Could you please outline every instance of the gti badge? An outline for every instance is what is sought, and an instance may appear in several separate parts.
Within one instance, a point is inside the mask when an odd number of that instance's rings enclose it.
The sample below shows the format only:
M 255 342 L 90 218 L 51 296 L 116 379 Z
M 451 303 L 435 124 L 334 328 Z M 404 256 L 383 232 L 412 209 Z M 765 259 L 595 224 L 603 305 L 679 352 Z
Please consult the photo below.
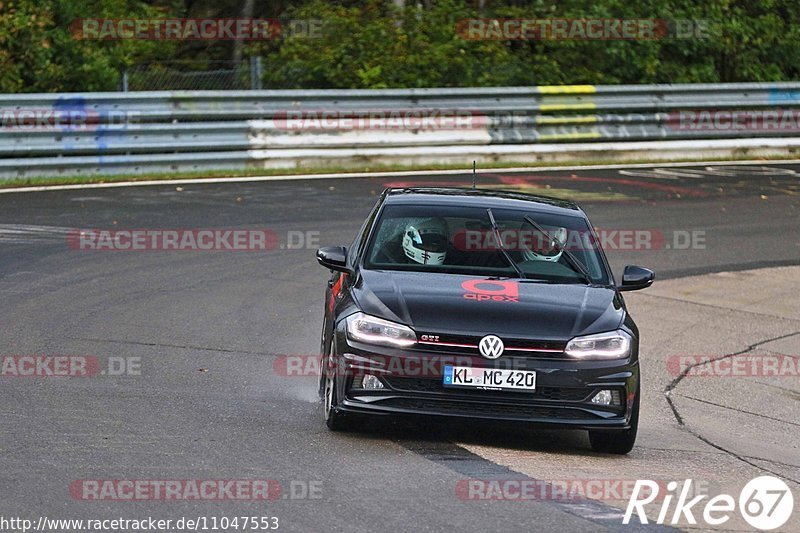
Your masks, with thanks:
M 496 359 L 500 357 L 504 350 L 504 345 L 501 339 L 494 335 L 487 335 L 480 340 L 479 345 L 479 352 L 485 357 L 489 359 Z

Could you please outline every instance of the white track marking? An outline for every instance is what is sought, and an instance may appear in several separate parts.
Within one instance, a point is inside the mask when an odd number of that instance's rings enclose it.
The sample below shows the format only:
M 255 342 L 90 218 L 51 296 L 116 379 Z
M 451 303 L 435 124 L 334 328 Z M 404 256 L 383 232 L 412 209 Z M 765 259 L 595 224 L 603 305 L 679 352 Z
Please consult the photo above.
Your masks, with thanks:
M 266 176 L 247 176 L 212 178 L 155 180 L 39 186 L 30 186 L 14 188 L 0 188 L 0 194 L 70 190 L 155 186 L 257 182 L 326 179 L 344 179 L 423 176 L 470 174 L 471 168 L 450 170 L 431 170 L 409 171 L 345 173 L 284 175 Z M 562 166 L 490 168 L 480 170 L 478 174 L 492 174 L 504 172 L 529 172 L 533 173 L 576 170 L 633 169 L 642 168 L 664 168 L 706 166 L 761 165 L 800 164 L 800 160 L 786 160 L 705 161 L 669 163 L 652 163 Z

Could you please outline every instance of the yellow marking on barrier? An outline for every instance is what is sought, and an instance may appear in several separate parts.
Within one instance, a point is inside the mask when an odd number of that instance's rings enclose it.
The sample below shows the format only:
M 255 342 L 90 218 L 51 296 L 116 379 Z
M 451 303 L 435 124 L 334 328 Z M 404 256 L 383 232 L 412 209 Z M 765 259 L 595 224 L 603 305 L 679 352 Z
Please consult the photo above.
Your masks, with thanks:
M 597 92 L 596 86 L 592 85 L 565 85 L 561 86 L 537 86 L 538 91 L 542 94 L 593 94 Z
M 584 110 L 594 110 L 597 108 L 597 104 L 594 102 L 581 102 L 583 103 L 566 104 L 568 103 L 548 104 L 541 104 L 538 108 L 542 111 L 561 111 Z
M 601 132 L 588 132 L 584 133 L 574 133 L 552 134 L 540 135 L 537 139 L 541 141 L 558 140 L 569 140 L 590 139 L 594 139 L 601 138 Z
M 589 116 L 565 117 L 555 117 L 541 116 L 536 118 L 536 124 L 541 125 L 566 124 L 585 124 L 596 123 L 599 121 L 599 117 L 595 115 L 587 115 Z

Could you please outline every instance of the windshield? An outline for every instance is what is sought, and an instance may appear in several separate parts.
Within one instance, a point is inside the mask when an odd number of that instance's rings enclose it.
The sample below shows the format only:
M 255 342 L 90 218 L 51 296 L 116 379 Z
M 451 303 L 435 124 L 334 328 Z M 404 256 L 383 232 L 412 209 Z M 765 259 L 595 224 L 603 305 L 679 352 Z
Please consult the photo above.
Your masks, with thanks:
M 415 271 L 502 277 L 520 277 L 503 254 L 485 207 L 475 207 L 388 205 L 383 210 L 365 254 L 364 268 L 371 269 Z M 544 282 L 563 283 L 585 283 L 582 273 L 576 270 L 563 250 L 568 250 L 587 272 L 592 283 L 608 285 L 609 278 L 599 251 L 586 220 L 582 217 L 527 210 L 492 208 L 503 247 L 522 272 L 525 278 Z M 545 234 L 533 227 L 525 220 L 526 216 L 535 221 Z

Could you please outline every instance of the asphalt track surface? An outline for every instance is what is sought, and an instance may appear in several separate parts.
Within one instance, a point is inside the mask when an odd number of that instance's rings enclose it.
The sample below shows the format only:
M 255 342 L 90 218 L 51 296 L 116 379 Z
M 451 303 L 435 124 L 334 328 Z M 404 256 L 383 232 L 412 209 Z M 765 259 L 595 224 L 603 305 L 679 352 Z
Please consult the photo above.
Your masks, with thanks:
M 350 243 L 380 191 L 386 186 L 469 185 L 471 176 L 394 177 L 143 187 L 4 194 L 0 196 L 0 355 L 82 355 L 140 361 L 142 369 L 129 375 L 63 379 L 0 377 L 0 513 L 3 517 L 102 518 L 276 516 L 287 531 L 577 531 L 654 529 L 622 525 L 605 503 L 462 501 L 456 491 L 460 479 L 527 476 L 477 454 L 458 443 L 508 448 L 507 454 L 557 451 L 572 464 L 591 465 L 598 477 L 613 478 L 627 459 L 591 453 L 584 437 L 485 425 L 377 422 L 365 433 L 335 434 L 325 430 L 314 378 L 294 378 L 276 374 L 276 357 L 318 354 L 324 287 L 328 274 L 315 263 L 313 247 Z M 661 170 L 568 170 L 537 173 L 481 173 L 478 186 L 563 196 L 578 200 L 597 228 L 647 231 L 662 237 L 655 249 L 606 249 L 617 277 L 626 263 L 652 267 L 660 279 L 676 279 L 695 274 L 800 264 L 800 164 L 762 166 L 706 166 Z M 268 228 L 281 242 L 271 251 L 251 252 L 148 251 L 142 252 L 79 251 L 67 246 L 67 234 L 74 229 Z M 83 480 L 278 480 L 282 494 L 273 501 L 85 501 L 70 494 L 70 485 Z M 311 245 L 288 250 L 287 241 L 301 234 L 312 239 Z M 635 448 L 629 458 L 646 458 L 649 448 Z M 306 486 L 319 487 L 318 498 L 302 494 Z M 703 240 L 685 249 L 686 234 Z M 797 440 L 797 425 L 786 436 Z M 646 466 L 633 475 L 647 476 Z

